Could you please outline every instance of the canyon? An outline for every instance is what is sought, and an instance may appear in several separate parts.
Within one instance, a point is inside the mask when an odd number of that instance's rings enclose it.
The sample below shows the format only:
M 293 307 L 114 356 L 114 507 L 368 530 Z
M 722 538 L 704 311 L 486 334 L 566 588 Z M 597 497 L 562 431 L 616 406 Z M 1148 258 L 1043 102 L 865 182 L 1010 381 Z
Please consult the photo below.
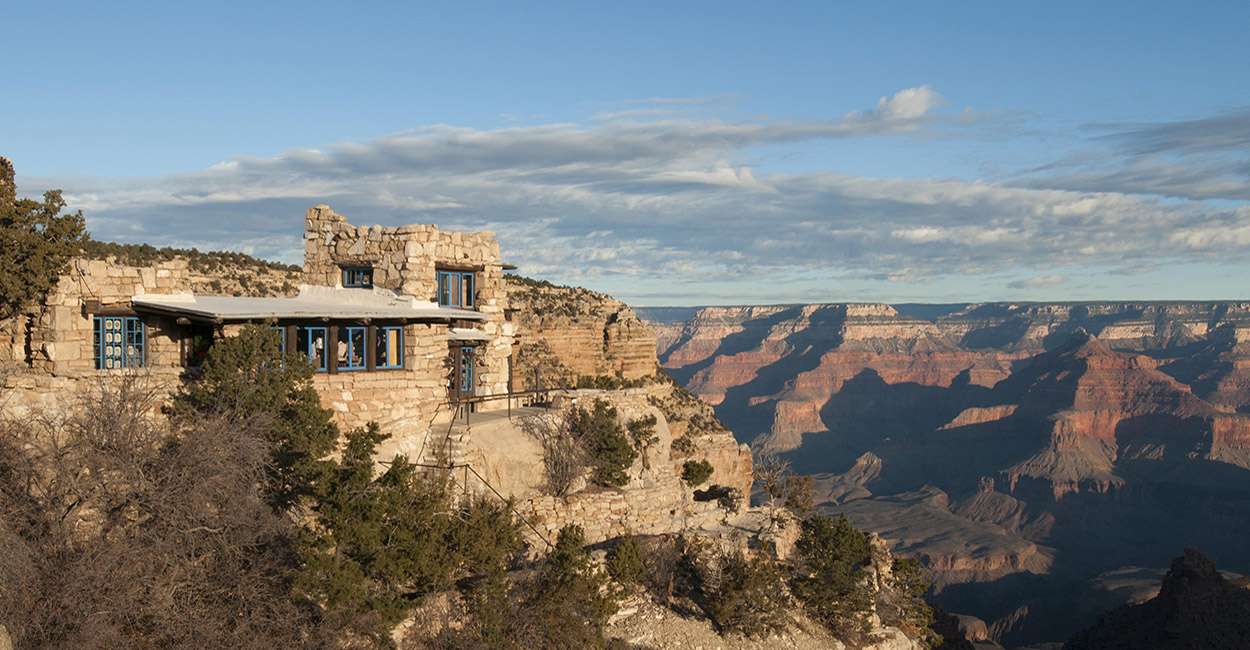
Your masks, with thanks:
M 990 639 L 1006 645 L 1061 641 L 1136 591 L 1110 588 L 1119 576 L 1158 571 L 1185 546 L 1203 549 L 1233 573 L 1250 569 L 1250 302 L 1163 302 L 931 304 L 830 304 L 690 308 L 635 308 L 656 330 L 658 359 L 670 375 L 709 404 L 723 423 L 759 454 L 778 456 L 814 479 L 820 509 L 842 514 L 893 543 L 895 551 L 922 558 L 938 579 L 935 600 L 949 611 L 982 619 Z

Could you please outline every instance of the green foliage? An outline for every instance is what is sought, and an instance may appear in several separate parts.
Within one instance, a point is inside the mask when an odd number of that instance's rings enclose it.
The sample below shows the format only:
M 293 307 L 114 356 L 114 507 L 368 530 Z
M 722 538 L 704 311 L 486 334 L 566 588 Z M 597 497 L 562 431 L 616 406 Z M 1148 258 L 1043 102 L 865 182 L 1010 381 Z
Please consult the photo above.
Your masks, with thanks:
M 651 447 L 660 440 L 655 430 L 657 419 L 654 415 L 648 415 L 640 418 L 632 419 L 627 423 L 626 428 L 635 449 L 642 458 L 644 466 L 649 469 L 649 462 L 647 453 Z
M 705 459 L 695 460 L 683 462 L 682 471 L 682 480 L 692 487 L 696 487 L 705 483 L 710 478 L 713 473 L 713 466 Z
M 579 375 L 576 381 L 575 388 L 582 389 L 615 390 L 644 387 L 654 382 L 655 378 L 651 376 L 628 379 L 613 375 Z
M 236 335 L 216 341 L 208 354 L 199 379 L 187 385 L 174 404 L 175 418 L 185 422 L 216 415 L 255 425 L 266 432 L 271 451 L 267 491 L 273 506 L 280 509 L 308 508 L 296 549 L 299 561 L 294 578 L 294 594 L 308 606 L 320 610 L 329 628 L 349 630 L 382 645 L 390 644 L 389 631 L 424 594 L 450 588 L 455 580 L 471 575 L 499 573 L 512 562 L 522 545 L 519 527 L 507 504 L 482 498 L 456 503 L 444 477 L 424 473 L 401 456 L 394 457 L 384 473 L 376 474 L 375 450 L 388 437 L 373 424 L 349 433 L 338 460 L 328 459 L 338 443 L 339 431 L 312 386 L 312 369 L 297 354 L 280 358 L 277 338 L 267 326 L 248 326 Z
M 866 535 L 854 528 L 844 516 L 834 519 L 817 515 L 802 521 L 800 536 L 795 547 L 797 562 L 796 573 L 791 582 L 792 591 L 813 618 L 841 636 L 853 639 L 869 632 L 865 614 L 869 611 L 872 600 L 870 588 L 866 585 L 864 567 L 871 561 L 871 550 Z
M 331 621 L 385 644 L 390 629 L 406 615 L 415 597 L 450 588 L 461 575 L 501 571 L 521 547 L 518 527 L 502 506 L 479 501 L 456 505 L 444 479 L 422 474 L 402 456 L 396 456 L 386 471 L 375 478 L 373 456 L 377 445 L 387 438 L 374 424 L 348 433 L 346 448 L 318 492 L 313 508 L 318 524 L 299 549 L 302 567 L 296 581 L 296 592 L 310 602 L 320 604 Z
M 793 475 L 788 478 L 784 504 L 797 518 L 804 519 L 811 514 L 815 504 L 815 497 L 814 478 L 809 475 Z
M 68 214 L 60 213 L 66 205 L 59 191 L 46 191 L 41 201 L 16 198 L 15 173 L 10 161 L 0 156 L 0 319 L 11 317 L 29 305 L 42 299 L 66 270 L 70 261 L 79 251 L 85 236 L 85 224 L 81 211 Z
M 235 269 L 247 269 L 259 272 L 264 271 L 298 272 L 302 270 L 300 266 L 262 260 L 243 253 L 227 251 L 201 251 L 195 248 L 187 249 L 168 247 L 155 247 L 148 244 L 129 244 L 97 241 L 88 237 L 83 243 L 82 255 L 94 259 L 114 258 L 118 263 L 136 266 L 149 266 L 179 258 L 186 259 L 190 270 L 205 273 L 217 273 Z
M 895 558 L 892 564 L 890 585 L 892 589 L 889 598 L 878 607 L 883 623 L 897 627 L 913 638 L 920 638 L 927 647 L 938 647 L 942 642 L 942 637 L 933 629 L 935 621 L 935 613 L 923 597 L 932 584 L 932 577 L 920 562 L 912 558 Z
M 696 452 L 698 449 L 697 445 L 692 438 L 687 435 L 674 439 L 671 445 L 671 449 L 681 455 L 690 455 Z
M 638 541 L 632 536 L 626 536 L 621 539 L 608 553 L 606 566 L 609 574 L 621 585 L 630 586 L 639 584 L 642 580 L 646 571 Z
M 598 485 L 606 487 L 621 487 L 629 481 L 626 471 L 638 455 L 619 423 L 617 409 L 605 400 L 596 400 L 590 410 L 575 407 L 569 414 L 569 429 L 587 453 L 592 468 L 591 481 Z
M 786 609 L 788 602 L 782 572 L 770 557 L 760 554 L 748 558 L 739 551 L 721 558 L 714 586 L 706 590 L 706 612 L 720 632 L 734 632 L 750 637 L 763 637 L 784 629 L 788 620 Z
M 438 645 L 442 647 L 517 650 L 537 648 L 593 649 L 611 647 L 603 635 L 606 622 L 617 606 L 603 576 L 595 571 L 584 548 L 584 534 L 578 526 L 568 526 L 560 531 L 555 546 L 538 568 L 535 576 L 508 584 L 506 576 L 500 573 L 489 576 L 473 587 L 469 595 L 470 619 L 461 630 L 445 632 Z
M 260 422 L 269 435 L 274 450 L 269 490 L 272 501 L 278 507 L 292 507 L 300 498 L 312 495 L 317 483 L 324 480 L 329 467 L 321 460 L 333 450 L 340 434 L 330 411 L 322 407 L 312 383 L 313 372 L 306 360 L 294 353 L 280 359 L 279 343 L 273 331 L 265 326 L 252 325 L 243 328 L 237 335 L 217 340 L 209 351 L 199 379 L 186 385 L 175 401 L 175 412 L 188 418 L 217 414 L 228 414 L 238 418 Z

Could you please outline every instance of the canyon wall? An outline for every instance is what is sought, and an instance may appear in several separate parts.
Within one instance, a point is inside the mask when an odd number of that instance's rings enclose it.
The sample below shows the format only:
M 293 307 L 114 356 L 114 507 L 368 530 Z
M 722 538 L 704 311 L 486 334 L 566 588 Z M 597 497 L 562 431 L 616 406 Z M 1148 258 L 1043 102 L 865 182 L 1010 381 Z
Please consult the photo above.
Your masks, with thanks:
M 515 389 L 565 387 L 575 384 L 579 377 L 611 377 L 627 380 L 635 380 L 654 375 L 658 369 L 655 332 L 639 319 L 629 306 L 609 296 L 582 288 L 558 286 L 510 274 L 506 277 L 511 318 L 516 322 L 520 336 L 519 349 L 514 359 L 513 376 Z
M 1185 544 L 1234 560 L 1233 571 L 1250 570 L 1250 539 L 1243 526 L 1250 513 L 1250 302 L 1106 302 L 921 305 L 838 304 L 637 310 L 656 327 L 659 359 L 670 374 L 710 405 L 740 441 L 788 460 L 798 470 L 815 477 L 822 509 L 843 514 L 890 540 L 897 550 L 924 558 L 939 580 L 939 600 L 951 609 L 983 618 L 997 640 L 1015 643 L 1056 640 L 1079 618 L 1062 602 L 1098 575 L 1126 566 L 1160 567 Z

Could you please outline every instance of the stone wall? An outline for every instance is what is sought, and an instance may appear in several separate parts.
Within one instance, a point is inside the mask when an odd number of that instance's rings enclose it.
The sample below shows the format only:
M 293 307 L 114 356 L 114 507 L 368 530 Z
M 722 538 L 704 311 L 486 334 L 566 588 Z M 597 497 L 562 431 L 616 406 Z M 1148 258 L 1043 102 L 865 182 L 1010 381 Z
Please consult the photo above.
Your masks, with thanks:
M 363 265 L 373 267 L 373 285 L 432 302 L 437 302 L 436 270 L 441 269 L 470 270 L 475 272 L 475 309 L 485 315 L 485 321 L 474 325 L 491 338 L 480 346 L 475 392 L 486 395 L 507 392 L 514 328 L 505 318 L 509 300 L 504 284 L 499 245 L 492 232 L 441 231 L 436 225 L 421 224 L 392 227 L 353 225 L 326 205 L 317 205 L 306 212 L 304 280 L 307 284 L 341 287 L 341 271 L 344 266 Z M 499 403 L 487 402 L 482 408 L 497 408 Z
M 185 260 L 168 260 L 151 267 L 126 266 L 107 260 L 75 259 L 41 305 L 34 306 L 18 317 L 0 322 L 0 362 L 12 369 L 6 383 L 10 389 L 6 402 L 0 407 L 10 414 L 23 415 L 35 409 L 55 409 L 87 391 L 96 389 L 112 374 L 96 370 L 93 354 L 93 314 L 86 308 L 89 302 L 104 308 L 128 308 L 133 295 L 172 293 L 190 290 L 191 280 Z M 159 392 L 170 393 L 178 386 L 182 372 L 180 343 L 175 324 L 168 318 L 146 317 L 146 367 L 139 371 Z
M 19 317 L 0 322 L 0 364 L 5 365 L 9 394 L 2 409 L 20 415 L 37 408 L 57 409 L 69 398 L 120 374 L 94 369 L 92 318 L 95 314 L 130 310 L 132 296 L 152 294 L 248 295 L 289 296 L 300 281 L 327 286 L 339 286 L 341 265 L 366 262 L 375 268 L 375 285 L 431 301 L 435 299 L 436 268 L 445 267 L 476 271 L 476 307 L 486 321 L 464 324 L 482 330 L 490 339 L 478 344 L 476 390 L 480 395 L 507 392 L 514 325 L 505 319 L 506 299 L 498 244 L 490 233 L 444 232 L 429 224 L 390 228 L 353 226 L 326 206 L 317 206 L 306 213 L 306 266 L 302 274 L 259 263 L 242 268 L 223 264 L 203 269 L 180 257 L 157 259 L 147 266 L 126 265 L 115 258 L 74 260 L 44 301 Z M 432 421 L 451 419 L 447 405 L 450 368 L 448 324 L 408 324 L 404 331 L 404 369 L 363 372 L 317 373 L 313 380 L 325 406 L 333 410 L 339 425 L 348 430 L 375 421 L 392 437 L 379 450 L 382 455 L 419 453 Z M 172 394 L 184 377 L 182 340 L 186 332 L 173 319 L 145 314 L 146 365 L 139 373 L 156 382 L 160 391 Z M 232 324 L 217 328 L 220 335 L 231 336 L 243 325 Z M 485 408 L 506 407 L 501 403 L 486 403 Z

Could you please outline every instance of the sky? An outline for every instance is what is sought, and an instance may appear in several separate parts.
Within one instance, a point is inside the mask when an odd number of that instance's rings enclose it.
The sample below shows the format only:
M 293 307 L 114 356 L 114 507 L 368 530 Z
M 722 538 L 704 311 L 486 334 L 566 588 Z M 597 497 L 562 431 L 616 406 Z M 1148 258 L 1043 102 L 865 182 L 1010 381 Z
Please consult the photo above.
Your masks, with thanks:
M 237 251 L 299 264 L 304 209 L 326 202 L 358 224 L 438 223 L 442 228 L 496 231 L 506 259 L 526 275 L 606 291 L 639 306 L 857 301 L 1250 299 L 1250 2 L 826 2 L 802 3 L 235 3 L 6 3 L 1 24 L 6 53 L 0 85 L 0 153 L 15 162 L 19 191 L 32 197 L 59 188 L 97 239 Z

